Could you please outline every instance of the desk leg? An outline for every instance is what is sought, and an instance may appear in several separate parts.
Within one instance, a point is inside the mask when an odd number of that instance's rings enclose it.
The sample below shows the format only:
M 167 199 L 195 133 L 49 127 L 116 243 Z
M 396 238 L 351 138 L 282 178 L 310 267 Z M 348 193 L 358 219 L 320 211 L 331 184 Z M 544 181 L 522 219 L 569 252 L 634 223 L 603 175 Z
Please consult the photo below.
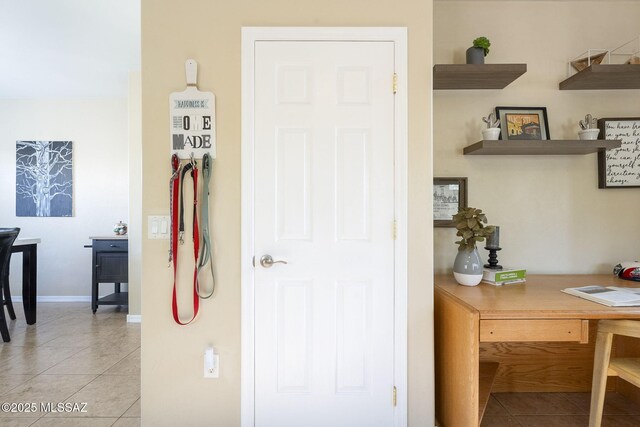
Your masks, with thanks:
M 23 261 L 22 278 L 23 286 L 22 290 L 23 300 L 23 306 L 27 324 L 31 325 L 36 323 L 36 306 L 37 284 L 37 244 L 32 244 L 27 247 L 23 253 Z
M 443 427 L 478 427 L 480 422 L 479 387 L 480 378 L 479 369 L 479 314 L 454 298 L 435 288 L 435 352 L 436 417 Z

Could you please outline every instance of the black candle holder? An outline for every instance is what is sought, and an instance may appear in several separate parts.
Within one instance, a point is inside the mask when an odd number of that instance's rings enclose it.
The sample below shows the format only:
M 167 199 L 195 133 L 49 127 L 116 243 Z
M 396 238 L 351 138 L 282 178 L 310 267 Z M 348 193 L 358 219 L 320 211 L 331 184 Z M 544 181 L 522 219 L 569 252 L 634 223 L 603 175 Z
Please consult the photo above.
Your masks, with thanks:
M 488 268 L 494 270 L 502 270 L 503 268 L 502 266 L 498 264 L 497 250 L 498 251 L 499 251 L 503 248 L 497 247 L 485 247 L 486 250 L 489 250 L 489 263 L 484 265 L 485 268 Z

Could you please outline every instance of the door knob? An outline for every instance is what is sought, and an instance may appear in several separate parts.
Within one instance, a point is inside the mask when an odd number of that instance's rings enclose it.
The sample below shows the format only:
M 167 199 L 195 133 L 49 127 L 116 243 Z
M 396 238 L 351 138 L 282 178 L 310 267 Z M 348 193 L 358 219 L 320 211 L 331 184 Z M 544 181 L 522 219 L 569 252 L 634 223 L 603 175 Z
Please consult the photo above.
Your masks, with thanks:
M 271 255 L 268 254 L 264 255 L 260 258 L 260 264 L 265 268 L 269 268 L 274 264 L 278 263 L 287 264 L 287 261 L 281 260 L 274 260 Z

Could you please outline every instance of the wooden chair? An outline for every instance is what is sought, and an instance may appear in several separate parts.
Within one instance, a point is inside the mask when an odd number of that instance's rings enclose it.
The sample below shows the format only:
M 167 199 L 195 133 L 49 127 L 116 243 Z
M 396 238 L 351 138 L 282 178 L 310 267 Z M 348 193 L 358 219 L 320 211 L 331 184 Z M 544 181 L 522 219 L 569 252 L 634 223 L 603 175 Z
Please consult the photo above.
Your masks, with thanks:
M 640 388 L 640 358 L 611 358 L 611 348 L 614 334 L 632 337 L 640 338 L 640 321 L 626 320 L 600 320 L 598 324 L 597 339 L 596 341 L 590 410 L 589 427 L 600 427 L 602 418 L 607 378 L 609 376 L 617 376 Z
M 4 342 L 9 342 L 11 339 L 7 326 L 7 322 L 4 316 L 4 301 L 8 298 L 10 305 L 11 301 L 11 294 L 6 291 L 9 287 L 9 261 L 11 258 L 11 247 L 20 233 L 20 228 L 0 228 L 0 292 L 3 296 L 2 300 L 3 304 L 0 308 L 0 333 Z M 13 313 L 13 306 L 10 306 L 10 314 L 13 314 L 13 318 L 15 319 L 15 313 Z

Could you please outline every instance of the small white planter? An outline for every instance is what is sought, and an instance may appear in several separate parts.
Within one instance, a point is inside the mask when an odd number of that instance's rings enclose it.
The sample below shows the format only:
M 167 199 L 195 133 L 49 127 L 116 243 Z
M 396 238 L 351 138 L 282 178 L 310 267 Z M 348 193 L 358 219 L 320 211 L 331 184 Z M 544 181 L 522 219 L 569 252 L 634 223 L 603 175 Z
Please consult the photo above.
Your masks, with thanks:
M 457 282 L 461 285 L 466 286 L 477 286 L 481 281 L 483 277 L 483 274 L 465 274 L 454 272 L 454 277 Z
M 500 128 L 488 128 L 483 130 L 482 131 L 482 135 L 484 140 L 498 140 L 500 135 Z
M 596 140 L 598 137 L 600 130 L 601 129 L 587 129 L 583 130 L 580 130 L 578 134 L 580 140 Z

